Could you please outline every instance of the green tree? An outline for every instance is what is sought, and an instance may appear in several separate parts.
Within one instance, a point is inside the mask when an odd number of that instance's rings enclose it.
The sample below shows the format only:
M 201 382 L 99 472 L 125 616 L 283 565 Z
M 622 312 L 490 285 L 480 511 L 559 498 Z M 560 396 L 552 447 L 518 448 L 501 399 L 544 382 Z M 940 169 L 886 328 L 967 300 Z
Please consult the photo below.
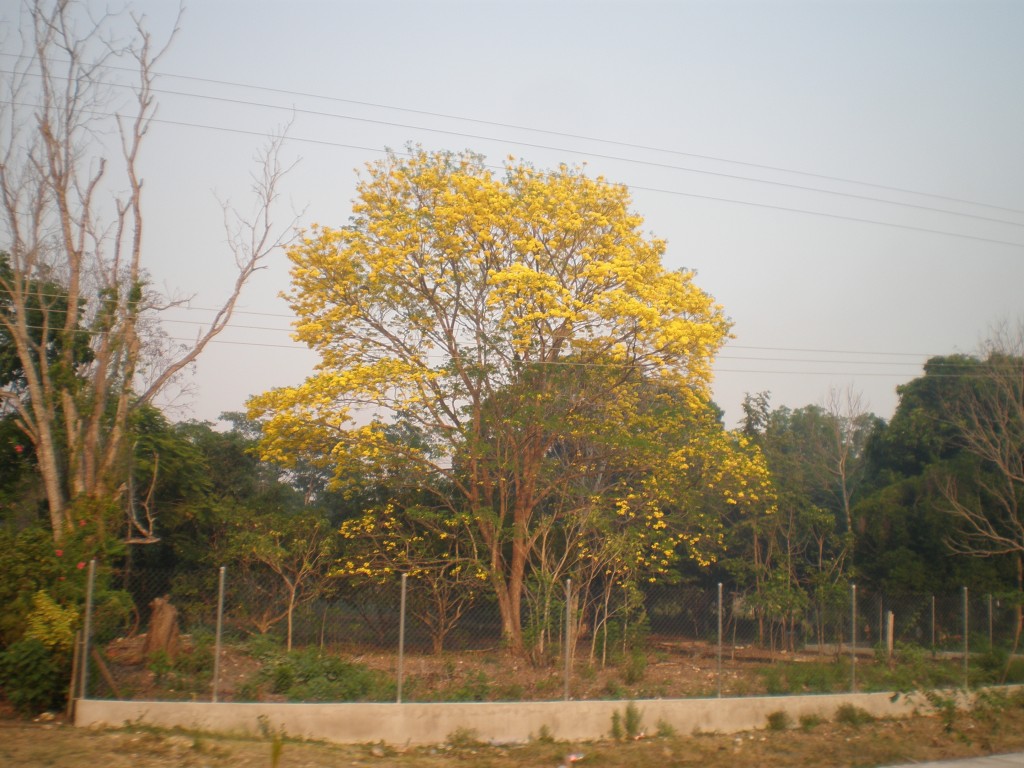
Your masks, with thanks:
M 334 559 L 336 535 L 326 518 L 316 513 L 305 512 L 298 514 L 262 514 L 238 519 L 228 535 L 224 552 L 231 564 L 237 566 L 235 579 L 240 580 L 248 592 L 244 599 L 252 623 L 263 633 L 282 620 L 286 621 L 286 641 L 288 651 L 292 648 L 295 609 L 302 604 L 314 600 L 323 593 L 330 579 L 330 569 Z
M 965 450 L 955 415 L 956 409 L 975 399 L 985 379 L 983 360 L 965 355 L 931 357 L 924 366 L 924 374 L 897 389 L 901 399 L 890 423 L 876 427 L 866 447 L 867 469 L 864 494 L 853 509 L 857 538 L 856 564 L 863 582 L 891 593 L 933 590 L 954 590 L 965 584 L 973 590 L 998 590 L 1007 582 L 1004 570 L 1013 562 L 1005 557 L 976 559 L 951 556 L 970 540 L 963 520 L 954 515 L 946 492 L 953 480 L 963 505 L 970 504 L 975 511 L 982 509 L 981 484 L 989 471 L 979 457 Z

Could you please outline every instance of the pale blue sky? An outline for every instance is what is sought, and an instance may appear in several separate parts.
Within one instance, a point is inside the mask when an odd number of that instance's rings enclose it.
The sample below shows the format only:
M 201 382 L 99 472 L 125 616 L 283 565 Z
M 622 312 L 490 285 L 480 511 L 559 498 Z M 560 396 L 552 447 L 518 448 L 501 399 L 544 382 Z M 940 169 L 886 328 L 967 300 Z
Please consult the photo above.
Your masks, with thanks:
M 744 393 L 770 389 L 774 406 L 819 403 L 830 386 L 858 388 L 876 414 L 891 417 L 897 385 L 915 377 L 928 354 L 973 351 L 991 322 L 1024 311 L 1024 2 L 905 2 L 351 2 L 194 0 L 185 12 L 180 34 L 160 68 L 164 73 L 272 88 L 275 92 L 169 77 L 160 87 L 193 95 L 161 95 L 160 118 L 230 130 L 156 124 L 145 162 L 149 210 L 147 237 L 151 269 L 161 283 L 198 296 L 193 306 L 209 308 L 231 279 L 212 189 L 241 202 L 257 138 L 237 131 L 267 132 L 295 115 L 287 154 L 302 161 L 287 181 L 287 197 L 304 212 L 302 223 L 345 224 L 358 166 L 412 140 L 437 149 L 473 149 L 497 162 L 510 153 L 541 166 L 585 162 L 592 171 L 629 185 L 649 230 L 669 241 L 668 265 L 696 268 L 700 285 L 715 296 L 735 322 L 735 338 L 720 356 L 715 395 L 733 423 Z M 212 419 L 265 388 L 300 382 L 314 361 L 310 353 L 288 348 L 286 305 L 274 296 L 287 287 L 287 261 L 281 253 L 244 295 L 244 313 L 225 336 L 198 365 L 195 396 L 178 415 Z M 157 31 L 166 27 L 170 2 L 136 2 Z M 198 309 L 176 312 L 179 320 L 200 321 L 208 315 Z M 194 335 L 195 325 L 168 326 L 175 335 Z M 534 128 L 531 132 L 472 120 Z M 555 133 L 612 140 L 614 145 Z M 843 197 L 794 186 L 846 193 Z

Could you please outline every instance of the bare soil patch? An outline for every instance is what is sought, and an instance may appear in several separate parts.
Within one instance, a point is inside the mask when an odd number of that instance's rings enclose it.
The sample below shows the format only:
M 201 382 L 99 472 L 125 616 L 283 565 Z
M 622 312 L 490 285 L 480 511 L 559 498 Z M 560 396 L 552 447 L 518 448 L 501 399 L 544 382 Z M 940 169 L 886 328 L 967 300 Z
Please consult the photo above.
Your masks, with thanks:
M 574 744 L 538 742 L 516 747 L 474 744 L 468 733 L 452 739 L 456 743 L 406 750 L 385 745 L 345 746 L 287 740 L 280 744 L 279 768 L 326 768 L 330 766 L 373 766 L 403 768 L 436 768 L 455 765 L 501 768 L 568 765 L 569 754 L 583 755 L 574 765 L 631 768 L 663 768 L 667 766 L 700 766 L 704 768 L 733 768 L 737 766 L 786 766 L 792 768 L 893 765 L 1024 750 L 1024 709 L 1017 702 L 971 714 L 959 712 L 952 718 L 924 717 L 853 725 L 830 723 L 729 735 L 719 734 L 658 736 L 633 741 Z M 34 768 L 45 765 L 66 768 L 166 768 L 172 766 L 219 768 L 272 765 L 273 742 L 269 739 L 240 739 L 221 735 L 131 727 L 120 729 L 76 729 L 56 719 L 30 722 L 0 718 L 0 764 Z
M 848 669 L 849 658 L 832 654 L 775 652 L 753 646 L 725 648 L 719 665 L 717 646 L 703 642 L 660 639 L 650 638 L 644 655 L 619 656 L 605 663 L 584 653 L 573 664 L 570 687 L 572 699 L 617 699 L 680 698 L 754 695 L 780 692 L 767 689 L 764 668 L 779 663 L 836 665 L 836 669 Z M 403 699 L 407 701 L 518 701 L 562 699 L 566 677 L 561 659 L 538 665 L 511 655 L 499 648 L 440 653 L 407 653 L 404 659 Z M 94 695 L 144 700 L 208 700 L 211 693 L 210 671 L 212 656 L 209 650 L 206 666 L 188 664 L 196 650 L 189 636 L 183 634 L 178 666 L 162 670 L 143 654 L 145 635 L 114 640 L 102 652 L 118 688 L 116 695 L 99 678 Z M 271 691 L 267 685 L 254 685 L 264 662 L 252 656 L 245 645 L 228 645 L 222 650 L 218 691 L 220 701 L 284 701 L 284 697 Z M 395 679 L 398 667 L 397 655 L 393 650 L 382 651 L 360 646 L 336 646 L 323 649 L 327 654 L 362 665 Z M 858 662 L 865 673 L 876 663 L 869 657 Z

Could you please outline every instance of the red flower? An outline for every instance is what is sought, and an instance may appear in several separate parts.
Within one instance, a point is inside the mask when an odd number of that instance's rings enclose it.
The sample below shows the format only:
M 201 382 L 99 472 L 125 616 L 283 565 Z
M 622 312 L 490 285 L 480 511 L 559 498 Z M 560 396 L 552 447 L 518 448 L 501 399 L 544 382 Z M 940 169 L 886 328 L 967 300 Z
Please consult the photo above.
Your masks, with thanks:
M 59 549 L 55 550 L 56 557 L 61 557 L 63 554 L 63 550 Z
M 18 444 L 14 446 L 14 449 L 16 453 L 20 454 L 24 451 L 24 447 L 22 445 Z
M 85 563 L 83 562 L 78 562 L 77 565 L 77 567 L 79 570 L 84 569 L 85 565 Z

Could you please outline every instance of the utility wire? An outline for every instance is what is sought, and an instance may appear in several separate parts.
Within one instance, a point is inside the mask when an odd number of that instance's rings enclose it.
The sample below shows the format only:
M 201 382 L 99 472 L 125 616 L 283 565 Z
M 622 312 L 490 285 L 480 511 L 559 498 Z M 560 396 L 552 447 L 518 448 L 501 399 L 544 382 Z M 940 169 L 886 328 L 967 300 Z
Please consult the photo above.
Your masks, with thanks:
M 867 195 L 740 175 L 588 151 L 450 130 L 340 114 L 208 95 L 154 88 L 153 92 L 261 108 L 287 111 L 292 113 L 331 118 L 447 135 L 484 141 L 490 141 L 556 152 L 573 154 L 613 161 L 754 183 L 841 197 L 857 200 L 909 208 L 1018 227 L 1024 227 L 1024 223 L 993 217 Z M 981 205 L 964 200 L 966 204 Z
M 1003 211 L 1024 216 L 1024 210 L 921 191 L 913 189 L 765 164 L 751 162 L 573 133 L 437 112 L 356 100 L 320 94 L 165 72 L 154 72 L 154 76 L 277 94 L 387 110 L 509 129 L 647 151 L 724 163 L 762 170 L 792 174 L 823 180 L 866 187 Z M 290 109 L 276 105 L 263 105 L 245 100 L 166 90 L 154 88 L 153 91 L 281 109 Z M 102 68 L 136 73 L 132 68 L 103 63 Z M 409 127 L 368 118 L 364 121 Z M 358 120 L 362 118 L 333 115 L 345 119 Z M 17 54 L 0 54 L 7 57 L 18 58 Z M 417 130 L 438 130 L 418 126 Z M 990 219 L 1010 224 L 1014 223 L 999 219 Z M 627 162 L 645 162 L 626 158 Z M 749 179 L 766 183 L 776 183 L 757 179 Z M 310 111 L 311 114 L 329 114 Z M 955 215 L 968 215 L 949 211 Z M 899 205 L 905 204 L 882 200 Z M 831 191 L 808 188 L 824 192 Z M 489 140 L 502 140 L 485 137 Z
M 669 189 L 626 184 L 628 189 L 711 201 L 820 217 L 931 234 L 1019 248 L 1024 248 L 1024 243 L 919 226 L 793 207 Z M 264 132 L 151 117 L 148 121 L 160 124 L 261 137 L 267 136 Z M 384 154 L 387 150 L 383 149 L 317 139 L 283 136 L 285 141 L 349 149 Z M 15 102 L 0 100 L 0 104 L 32 106 Z M 90 112 L 101 115 L 110 113 Z M 487 166 L 499 170 L 499 166 Z
M 772 186 L 868 202 L 907 208 L 1016 227 L 1024 227 L 1024 223 L 995 217 L 861 194 L 747 176 L 589 151 L 451 130 L 293 107 L 289 107 L 240 99 L 156 88 L 151 88 L 154 93 L 267 109 L 287 111 L 291 113 L 351 121 L 447 135 L 483 141 L 489 141 L 555 152 L 572 154 L 612 161 Z M 959 203 L 977 206 L 994 207 L 972 201 L 953 199 Z M 717 161 L 743 165 L 760 166 L 717 158 L 705 158 Z M 863 184 L 859 182 L 830 177 L 820 177 L 844 183 Z M 771 170 L 813 176 L 799 171 L 772 168 Z M 691 156 L 687 153 L 680 153 L 652 148 L 643 148 L 655 151 Z M 924 196 L 932 195 L 907 190 L 906 193 Z M 536 132 L 562 135 L 555 132 L 537 130 Z M 167 120 L 152 118 L 157 122 L 167 123 Z M 0 70 L 3 74 L 15 74 L 7 70 Z M 620 146 L 621 142 L 604 142 Z M 565 138 L 587 138 L 569 135 Z M 467 119 L 472 122 L 487 122 Z M 122 84 L 126 89 L 132 86 Z

